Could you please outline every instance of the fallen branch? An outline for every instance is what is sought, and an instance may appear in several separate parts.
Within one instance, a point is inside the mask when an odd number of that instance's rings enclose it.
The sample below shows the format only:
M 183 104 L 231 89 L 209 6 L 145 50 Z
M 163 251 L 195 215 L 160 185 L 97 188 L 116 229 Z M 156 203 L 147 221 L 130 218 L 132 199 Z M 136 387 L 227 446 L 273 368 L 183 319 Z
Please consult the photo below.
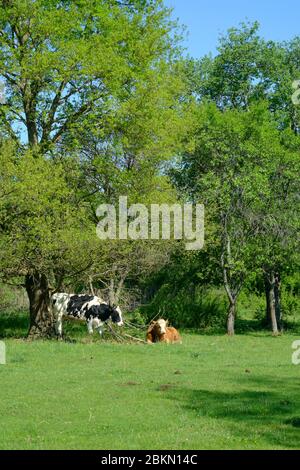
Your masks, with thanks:
M 148 326 L 159 316 L 160 316 L 161 311 L 160 311 L 154 316 L 156 317 L 152 317 L 154 318 L 149 322 Z
M 107 325 L 110 330 L 112 334 L 118 341 L 123 342 L 125 341 L 124 338 L 123 338 L 114 331 L 112 327 L 108 324 Z
M 145 330 L 146 327 L 147 329 L 147 325 L 143 326 L 138 326 L 134 324 L 127 321 L 123 322 L 125 323 L 125 325 L 133 328 L 141 330 Z
M 132 336 L 127 334 L 124 334 L 124 336 L 138 342 L 145 344 L 147 344 L 147 342 L 146 341 Z

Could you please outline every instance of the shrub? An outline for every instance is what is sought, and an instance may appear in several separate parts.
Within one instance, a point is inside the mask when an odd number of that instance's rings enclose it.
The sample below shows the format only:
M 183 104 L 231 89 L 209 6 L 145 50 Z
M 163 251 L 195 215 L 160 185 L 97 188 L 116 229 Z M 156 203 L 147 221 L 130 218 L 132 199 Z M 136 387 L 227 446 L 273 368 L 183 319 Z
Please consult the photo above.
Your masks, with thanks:
M 169 284 L 165 284 L 160 289 L 149 306 L 143 307 L 141 311 L 149 322 L 156 315 L 168 319 L 173 326 L 180 328 L 193 328 L 202 329 L 210 327 L 224 327 L 226 316 L 227 306 L 226 299 L 223 293 L 216 289 L 202 288 L 197 289 L 193 297 L 184 289 L 177 292 L 173 292 Z

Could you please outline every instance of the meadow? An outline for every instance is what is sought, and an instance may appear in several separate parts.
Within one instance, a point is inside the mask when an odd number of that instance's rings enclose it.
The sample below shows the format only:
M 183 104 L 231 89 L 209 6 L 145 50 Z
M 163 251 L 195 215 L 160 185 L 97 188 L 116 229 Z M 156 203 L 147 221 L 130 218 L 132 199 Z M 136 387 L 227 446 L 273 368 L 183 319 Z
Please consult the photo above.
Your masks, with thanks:
M 293 342 L 300 339 L 300 184 L 300 39 L 280 10 L 278 19 L 252 1 L 250 11 L 228 6 L 211 22 L 205 3 L 157 0 L 104 0 L 82 1 L 7 0 L 0 3 L 0 362 L 4 362 L 1 350 L 6 348 L 7 364 L 0 364 L 0 449 L 94 449 L 105 450 L 296 449 L 300 447 L 300 367 L 292 364 Z M 110 318 L 117 325 L 116 305 L 120 305 L 127 324 L 123 339 L 106 331 L 103 338 L 87 335 L 86 326 L 65 324 L 63 342 L 56 339 L 53 324 L 59 304 L 64 313 L 79 313 L 94 322 Z M 146 327 L 155 317 L 167 320 L 182 333 L 182 345 L 145 344 Z M 196 27 L 204 35 L 191 50 L 189 44 L 196 22 L 209 28 Z M 52 295 L 62 293 L 91 295 L 96 298 L 70 298 L 61 303 Z M 300 5 L 288 7 L 293 22 Z M 182 27 L 190 10 L 193 24 Z
M 292 365 L 292 342 L 300 336 L 290 333 L 275 338 L 264 332 L 254 332 L 229 337 L 222 335 L 204 335 L 183 332 L 183 345 L 151 345 L 119 344 L 94 338 L 87 338 L 84 329 L 74 342 L 44 341 L 28 342 L 21 338 L 25 319 L 20 318 L 19 338 L 6 338 L 7 364 L 0 366 L 0 449 L 97 449 L 102 450 L 133 449 L 162 450 L 233 449 L 296 449 L 300 447 L 300 366 Z

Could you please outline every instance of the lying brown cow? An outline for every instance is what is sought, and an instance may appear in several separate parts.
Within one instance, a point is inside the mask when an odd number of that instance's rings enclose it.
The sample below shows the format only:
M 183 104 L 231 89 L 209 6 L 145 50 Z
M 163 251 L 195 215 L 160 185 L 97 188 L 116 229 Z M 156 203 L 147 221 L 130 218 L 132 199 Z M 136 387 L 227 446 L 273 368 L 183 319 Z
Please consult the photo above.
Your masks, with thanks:
M 146 339 L 149 344 L 160 342 L 169 343 L 167 344 L 174 343 L 181 343 L 181 338 L 178 332 L 175 328 L 167 326 L 168 322 L 160 318 L 159 320 L 151 323 L 147 332 Z

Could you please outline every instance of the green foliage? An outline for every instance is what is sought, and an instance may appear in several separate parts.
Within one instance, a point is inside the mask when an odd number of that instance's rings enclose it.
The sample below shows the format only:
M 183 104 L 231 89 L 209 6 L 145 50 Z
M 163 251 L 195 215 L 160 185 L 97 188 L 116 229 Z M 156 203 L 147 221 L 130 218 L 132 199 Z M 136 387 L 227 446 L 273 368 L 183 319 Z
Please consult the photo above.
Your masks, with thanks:
M 13 338 L 24 339 L 28 331 L 29 325 L 29 321 L 28 314 L 25 314 L 23 310 L 17 311 L 12 310 L 7 308 L 7 311 L 0 311 L 0 338 L 2 339 Z
M 4 284 L 0 284 L 0 315 L 7 312 L 16 311 L 22 311 L 26 308 L 28 303 L 25 294 L 23 290 L 17 287 L 11 286 Z
M 297 294 L 287 286 L 283 285 L 281 292 L 281 301 L 283 317 L 284 322 L 286 323 L 288 327 L 291 327 L 293 324 L 298 326 L 300 322 L 300 298 L 299 294 Z
M 300 44 L 299 37 L 282 43 L 267 41 L 260 36 L 258 22 L 253 23 L 243 23 L 237 28 L 230 28 L 225 36 L 221 37 L 216 57 L 206 56 L 198 61 L 189 61 L 187 65 L 186 70 L 192 92 L 196 94 L 199 99 L 209 99 L 216 103 L 220 109 L 248 109 L 252 105 L 261 101 L 268 101 L 270 110 L 274 115 L 282 129 L 287 128 L 299 133 L 300 113 L 299 106 L 292 103 L 293 82 L 300 79 L 300 63 L 299 58 Z
M 96 243 L 94 232 L 94 228 L 87 215 L 84 207 L 76 203 L 75 196 L 67 184 L 62 167 L 50 160 L 35 156 L 28 152 L 23 155 L 17 156 L 12 148 L 3 143 L 0 152 L 1 197 L 0 202 L 1 227 L 0 246 L 0 262 L 2 274 L 7 280 L 12 276 L 19 276 L 39 270 L 46 273 L 60 272 L 61 268 L 66 272 L 72 273 L 90 260 L 91 250 Z M 87 253 L 86 246 L 90 247 Z
M 128 317 L 127 315 L 127 320 L 129 320 L 132 324 L 137 326 L 142 327 L 146 326 L 146 320 L 145 316 L 143 316 L 141 312 L 141 308 L 136 308 Z
M 142 314 L 145 315 L 148 321 L 155 317 L 168 319 L 171 324 L 179 328 L 186 328 L 205 329 L 212 328 L 216 330 L 224 328 L 226 317 L 226 300 L 224 296 L 221 292 L 207 288 L 198 289 L 192 297 L 187 286 L 181 289 L 174 291 L 174 286 L 165 283 L 160 289 L 149 306 L 142 308 Z
M 179 151 L 193 118 L 189 110 L 194 98 L 186 97 L 186 85 L 180 62 L 180 33 L 177 24 L 170 19 L 170 13 L 161 0 L 147 1 L 112 2 L 107 0 L 82 2 L 37 1 L 27 0 L 15 2 L 2 2 L 0 9 L 0 77 L 5 85 L 6 101 L 0 110 L 0 133 L 4 141 L 1 151 L 3 197 L 8 195 L 0 214 L 1 222 L 5 219 L 0 235 L 0 264 L 4 278 L 36 272 L 44 273 L 54 286 L 82 284 L 86 286 L 91 280 L 107 284 L 114 282 L 118 291 L 128 274 L 133 278 L 150 266 L 160 262 L 149 258 L 155 253 L 152 245 L 140 270 L 137 262 L 143 248 L 139 243 L 102 243 L 96 239 L 95 228 L 97 223 L 95 212 L 99 203 L 114 203 L 120 194 L 129 194 L 130 202 L 141 202 L 174 200 L 175 194 L 163 172 L 165 161 Z M 7 143 L 7 136 L 16 144 Z
M 183 93 L 183 82 L 174 70 L 178 55 L 177 25 L 170 20 L 170 14 L 160 0 L 124 3 L 105 0 L 84 2 L 36 1 L 28 0 L 17 2 L 2 2 L 0 9 L 0 74 L 6 85 L 6 105 L 1 107 L 1 116 L 2 129 L 11 137 L 18 141 L 20 136 L 16 131 L 16 124 L 26 130 L 28 143 L 32 146 L 39 145 L 43 152 L 57 150 L 57 146 L 74 150 L 78 148 L 81 134 L 96 135 L 105 142 L 122 137 L 124 146 L 135 139 L 136 146 L 153 147 L 154 140 L 168 139 L 171 144 L 170 132 L 176 121 L 179 131 L 179 122 L 174 111 L 175 97 Z
M 223 274 L 224 286 L 231 305 L 235 303 L 246 279 L 256 273 L 275 271 L 284 272 L 289 269 L 293 262 L 298 265 L 297 257 L 299 225 L 299 177 L 299 137 L 291 130 L 279 130 L 276 121 L 264 102 L 253 105 L 246 111 L 236 109 L 220 110 L 212 103 L 199 103 L 195 151 L 184 154 L 181 163 L 173 172 L 174 181 L 180 191 L 184 191 L 191 200 L 204 203 L 206 208 L 206 222 L 209 229 L 206 234 L 206 241 L 212 262 L 219 258 L 219 268 Z
M 224 303 L 211 289 L 213 284 L 217 290 L 223 280 L 230 303 L 237 297 L 244 283 L 261 287 L 261 271 L 279 270 L 282 278 L 285 316 L 293 315 L 299 306 L 293 300 L 300 292 L 289 288 L 288 276 L 293 276 L 299 266 L 298 245 L 299 223 L 299 109 L 291 102 L 292 82 L 299 78 L 299 38 L 283 44 L 268 42 L 260 37 L 258 23 L 246 23 L 231 29 L 220 40 L 217 56 L 195 61 L 181 59 L 180 30 L 161 0 L 99 1 L 64 1 L 27 0 L 2 2 L 0 8 L 0 77 L 6 88 L 6 103 L 0 107 L 0 276 L 7 282 L 35 272 L 44 273 L 54 286 L 84 290 L 92 286 L 121 297 L 126 290 L 148 292 L 152 302 L 149 315 L 172 305 L 171 319 L 179 325 L 202 328 L 223 323 Z M 201 254 L 183 253 L 173 241 L 165 245 L 152 242 L 100 242 L 95 235 L 95 210 L 100 203 L 116 203 L 119 196 L 128 194 L 129 203 L 173 203 L 179 200 L 206 203 L 206 246 Z
M 235 108 L 247 108 L 253 99 L 257 97 L 258 91 L 261 98 L 264 96 L 263 92 L 266 85 L 262 79 L 261 72 L 261 64 L 264 63 L 264 53 L 267 46 L 258 33 L 259 25 L 256 21 L 255 23 L 245 23 L 241 24 L 240 28 L 230 28 L 225 36 L 221 37 L 218 48 L 218 55 L 213 59 L 207 55 L 200 61 L 199 68 L 201 75 L 201 80 L 199 84 L 199 93 L 203 96 L 208 97 L 214 101 L 222 108 L 234 107 Z

